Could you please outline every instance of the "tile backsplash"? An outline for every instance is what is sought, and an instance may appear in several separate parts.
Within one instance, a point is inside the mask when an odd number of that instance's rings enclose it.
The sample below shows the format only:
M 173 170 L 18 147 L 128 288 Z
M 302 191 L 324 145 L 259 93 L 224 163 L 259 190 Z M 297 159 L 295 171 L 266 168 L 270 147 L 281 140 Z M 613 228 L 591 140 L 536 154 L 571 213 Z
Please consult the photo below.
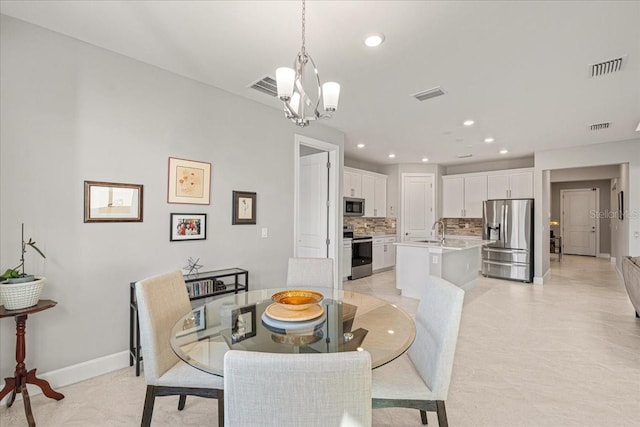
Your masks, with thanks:
M 396 234 L 396 218 L 377 218 L 355 217 L 344 217 L 344 224 L 351 224 L 354 228 L 354 234 L 366 235 Z
M 483 221 L 482 218 L 442 218 L 445 222 L 446 226 L 445 235 L 474 236 L 482 237 L 482 225 Z

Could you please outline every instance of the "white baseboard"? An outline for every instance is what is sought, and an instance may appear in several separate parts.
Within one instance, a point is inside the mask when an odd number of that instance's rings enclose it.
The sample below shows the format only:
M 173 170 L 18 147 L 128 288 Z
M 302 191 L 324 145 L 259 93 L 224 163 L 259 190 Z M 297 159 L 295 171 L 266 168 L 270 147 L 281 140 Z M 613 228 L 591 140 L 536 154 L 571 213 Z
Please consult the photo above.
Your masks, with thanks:
M 533 284 L 538 285 L 543 285 L 545 280 L 546 280 L 549 278 L 551 271 L 551 269 L 548 269 L 544 274 L 542 277 L 538 277 L 534 276 L 533 280 Z
M 83 381 L 91 378 L 109 373 L 129 366 L 129 350 L 84 362 L 45 373 L 37 373 L 38 377 L 49 382 L 52 388 L 57 391 L 58 388 Z M 42 394 L 41 388 L 28 384 L 28 391 L 30 396 Z M 0 406 L 5 406 L 11 394 L 9 394 L 0 402 Z M 23 399 L 18 394 L 16 401 Z M 27 370 L 33 368 L 27 366 Z
M 616 257 L 612 257 L 611 256 L 610 261 L 612 264 L 616 264 Z
M 610 254 L 608 253 L 599 253 L 598 256 L 600 258 L 607 258 L 607 259 L 611 258 Z

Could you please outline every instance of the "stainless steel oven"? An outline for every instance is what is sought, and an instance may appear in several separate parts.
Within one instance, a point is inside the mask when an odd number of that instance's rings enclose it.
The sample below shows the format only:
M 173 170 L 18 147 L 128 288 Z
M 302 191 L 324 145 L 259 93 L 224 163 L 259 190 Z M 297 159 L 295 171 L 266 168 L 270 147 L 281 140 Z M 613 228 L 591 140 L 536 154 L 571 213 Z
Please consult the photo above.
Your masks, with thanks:
M 343 226 L 343 238 L 352 238 L 351 249 L 352 247 L 351 268 L 351 272 L 347 279 L 352 280 L 372 275 L 372 258 L 373 240 L 372 236 L 354 235 L 353 225 L 348 224 Z

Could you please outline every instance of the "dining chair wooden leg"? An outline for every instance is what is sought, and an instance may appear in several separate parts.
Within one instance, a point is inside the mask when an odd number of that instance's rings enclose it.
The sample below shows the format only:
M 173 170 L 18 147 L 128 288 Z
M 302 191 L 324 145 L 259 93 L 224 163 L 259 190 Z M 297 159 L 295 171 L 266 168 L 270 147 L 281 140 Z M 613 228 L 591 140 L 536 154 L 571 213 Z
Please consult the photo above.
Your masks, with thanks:
M 156 390 L 155 386 L 149 385 L 147 387 L 144 406 L 142 419 L 141 423 L 141 427 L 150 427 L 154 405 Z
M 420 413 L 423 426 L 428 424 L 427 413 L 426 411 L 422 410 L 420 410 Z
M 185 406 L 186 400 L 186 395 L 182 394 L 184 395 L 180 395 L 179 400 L 178 406 L 178 410 L 183 410 Z
M 224 427 L 224 391 L 222 390 L 218 390 L 217 394 L 218 408 L 218 423 L 219 427 Z
M 448 423 L 446 413 L 445 406 L 445 402 L 443 401 L 438 400 L 437 402 L 436 400 L 436 410 L 438 418 L 438 421 L 439 427 L 448 427 Z

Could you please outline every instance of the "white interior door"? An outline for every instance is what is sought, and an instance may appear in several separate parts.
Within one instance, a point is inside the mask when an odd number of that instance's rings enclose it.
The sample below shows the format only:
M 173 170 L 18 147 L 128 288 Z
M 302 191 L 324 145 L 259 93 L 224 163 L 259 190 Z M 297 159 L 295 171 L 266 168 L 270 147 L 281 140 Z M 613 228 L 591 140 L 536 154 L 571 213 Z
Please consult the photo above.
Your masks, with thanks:
M 427 174 L 402 174 L 401 232 L 403 241 L 413 241 L 429 238 L 432 234 L 432 227 L 434 220 L 434 196 L 433 187 L 434 179 L 433 175 Z
M 597 214 L 597 193 L 596 189 L 579 189 L 575 190 L 561 190 L 561 234 L 563 242 L 563 252 L 566 254 L 596 256 L 596 247 L 598 233 Z
M 298 234 L 297 257 L 328 257 L 328 203 L 329 171 L 327 167 L 328 159 L 328 152 L 307 155 L 300 158 L 300 174 L 298 199 L 299 203 Z

